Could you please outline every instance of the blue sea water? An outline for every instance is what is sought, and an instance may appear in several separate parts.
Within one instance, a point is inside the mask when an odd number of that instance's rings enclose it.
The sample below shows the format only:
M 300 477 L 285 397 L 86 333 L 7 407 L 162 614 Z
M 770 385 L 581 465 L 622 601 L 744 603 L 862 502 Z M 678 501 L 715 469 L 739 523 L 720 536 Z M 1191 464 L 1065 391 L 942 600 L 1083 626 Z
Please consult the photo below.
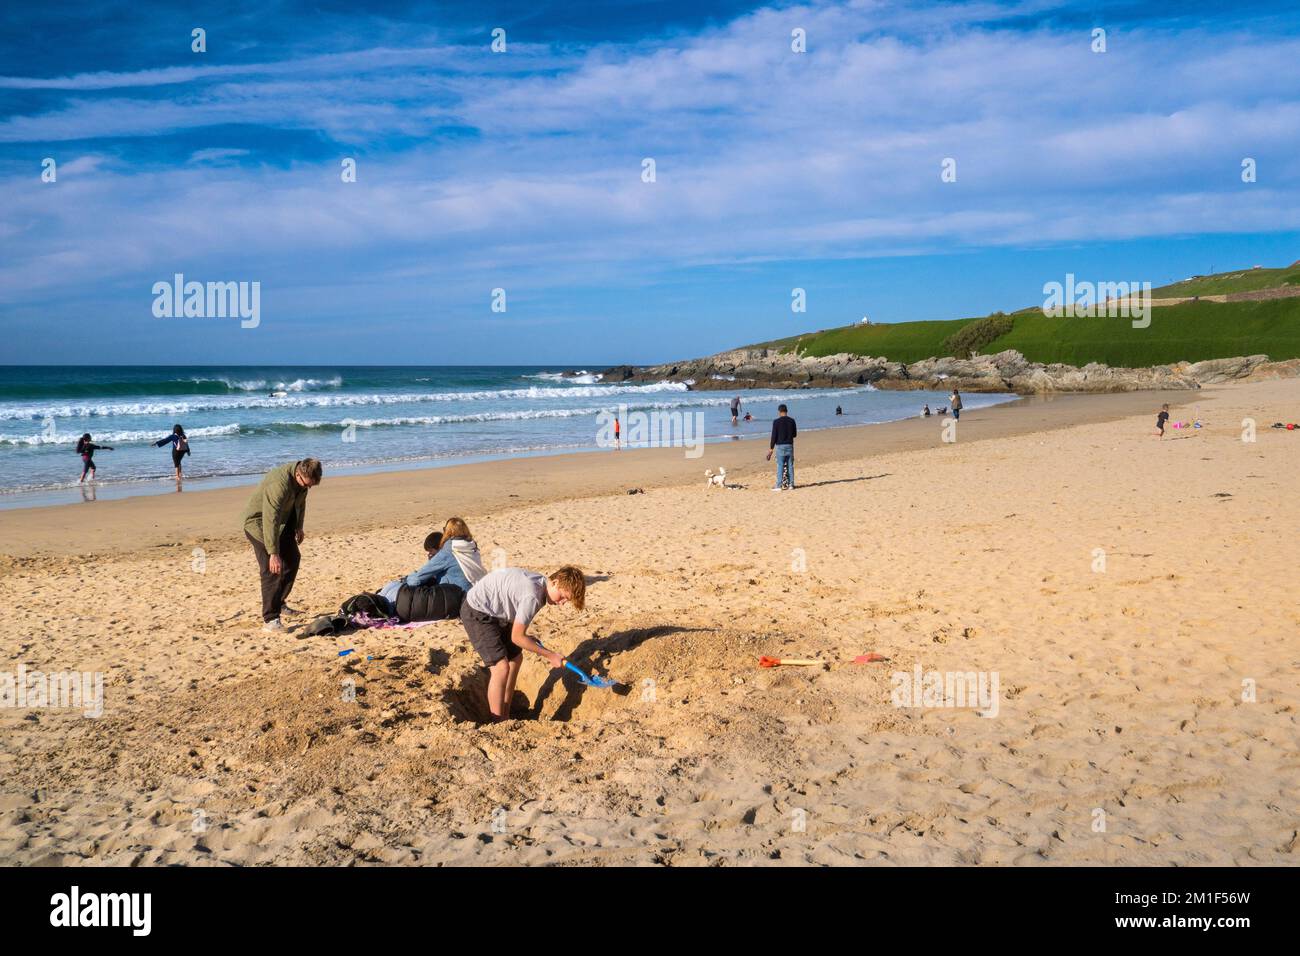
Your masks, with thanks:
M 164 367 L 0 366 L 0 508 L 82 499 L 87 492 L 77 487 L 82 463 L 74 448 L 83 432 L 115 450 L 96 453 L 96 495 L 110 497 L 172 490 L 170 448 L 151 444 L 182 423 L 193 451 L 185 461 L 186 488 L 250 482 L 273 464 L 308 456 L 322 459 L 329 475 L 598 448 L 599 413 L 617 410 L 702 413 L 705 442 L 766 435 L 777 405 L 785 401 L 802 430 L 911 418 L 928 402 L 933 409 L 946 404 L 946 393 L 858 389 L 698 391 L 678 382 L 633 385 L 605 383 L 597 372 L 553 367 L 296 367 L 286 366 Z M 735 393 L 755 420 L 732 428 L 728 405 Z M 966 396 L 967 409 L 1009 400 L 1013 395 Z

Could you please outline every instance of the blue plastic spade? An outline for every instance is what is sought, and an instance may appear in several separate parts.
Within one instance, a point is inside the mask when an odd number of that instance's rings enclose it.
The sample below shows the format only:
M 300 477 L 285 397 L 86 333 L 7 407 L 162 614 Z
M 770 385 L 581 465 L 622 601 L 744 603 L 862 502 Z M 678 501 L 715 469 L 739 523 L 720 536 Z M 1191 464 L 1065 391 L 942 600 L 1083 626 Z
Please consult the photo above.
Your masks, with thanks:
M 565 667 L 572 672 L 577 675 L 581 682 L 585 685 L 598 688 L 610 688 L 615 686 L 620 683 L 610 678 L 603 677 L 593 674 L 589 676 L 574 664 L 566 660 Z
M 612 688 L 621 685 L 618 681 L 593 674 L 589 675 L 566 659 L 564 667 L 574 673 L 584 685 L 604 689 Z M 545 648 L 540 641 L 537 641 L 538 646 Z

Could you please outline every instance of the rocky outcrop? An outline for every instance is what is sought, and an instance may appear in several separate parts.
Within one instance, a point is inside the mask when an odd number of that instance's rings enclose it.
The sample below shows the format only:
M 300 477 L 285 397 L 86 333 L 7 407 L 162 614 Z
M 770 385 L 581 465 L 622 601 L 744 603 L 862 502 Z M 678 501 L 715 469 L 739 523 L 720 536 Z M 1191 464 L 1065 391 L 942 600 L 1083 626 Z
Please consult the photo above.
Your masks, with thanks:
M 1194 389 L 1206 385 L 1300 375 L 1300 360 L 1273 363 L 1263 355 L 1131 369 L 1093 363 L 1080 367 L 1030 362 L 1014 349 L 969 359 L 931 358 L 908 365 L 879 357 L 842 354 L 820 357 L 799 356 L 770 349 L 737 349 L 700 359 L 647 367 L 620 366 L 606 370 L 602 381 L 644 383 L 666 380 L 688 382 L 693 389 L 727 391 L 752 388 L 810 388 L 867 385 L 885 389 L 959 389 L 972 392 L 1009 392 L 1028 394 L 1051 392 L 1115 392 L 1168 389 Z

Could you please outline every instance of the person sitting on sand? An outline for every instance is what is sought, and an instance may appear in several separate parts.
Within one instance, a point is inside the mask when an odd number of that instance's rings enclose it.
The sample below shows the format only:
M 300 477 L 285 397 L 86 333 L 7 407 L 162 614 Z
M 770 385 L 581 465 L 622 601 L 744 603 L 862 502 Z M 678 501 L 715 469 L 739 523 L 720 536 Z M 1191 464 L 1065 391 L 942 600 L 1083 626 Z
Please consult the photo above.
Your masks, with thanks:
M 447 585 L 456 587 L 463 593 L 469 591 L 472 585 L 486 574 L 478 547 L 465 521 L 457 516 L 447 519 L 441 533 L 435 531 L 424 541 L 428 559 L 424 565 L 404 578 L 389 582 L 378 593 L 392 605 L 396 604 L 398 594 L 403 584 L 413 588 L 434 585 Z
M 83 460 L 83 471 L 78 483 L 84 482 L 88 473 L 91 480 L 95 480 L 95 465 L 93 459 L 93 455 L 96 450 L 115 450 L 110 446 L 97 445 L 92 442 L 90 433 L 84 433 L 77 443 L 76 450 Z
M 1157 417 L 1156 426 L 1158 437 L 1162 439 L 1164 434 L 1164 430 L 1169 417 L 1169 405 L 1164 403 Z
M 182 463 L 184 456 L 191 453 L 187 437 L 181 424 L 177 423 L 174 427 L 171 434 L 155 442 L 154 447 L 161 447 L 169 443 L 172 445 L 172 457 L 176 481 L 182 481 Z
M 299 547 L 304 538 L 305 504 L 309 490 L 321 483 L 323 470 L 320 462 L 312 457 L 272 468 L 253 492 L 244 511 L 244 531 L 252 546 L 259 566 L 262 600 L 263 631 L 283 631 L 280 615 L 295 581 L 301 558 Z
M 546 605 L 571 603 L 579 612 L 585 608 L 585 580 L 582 570 L 567 564 L 548 576 L 518 568 L 504 568 L 490 572 L 471 588 L 462 603 L 460 617 L 470 642 L 488 668 L 487 705 L 493 721 L 507 720 L 524 649 L 546 658 L 553 668 L 563 668 L 565 657 L 541 646 L 527 632 L 532 620 Z

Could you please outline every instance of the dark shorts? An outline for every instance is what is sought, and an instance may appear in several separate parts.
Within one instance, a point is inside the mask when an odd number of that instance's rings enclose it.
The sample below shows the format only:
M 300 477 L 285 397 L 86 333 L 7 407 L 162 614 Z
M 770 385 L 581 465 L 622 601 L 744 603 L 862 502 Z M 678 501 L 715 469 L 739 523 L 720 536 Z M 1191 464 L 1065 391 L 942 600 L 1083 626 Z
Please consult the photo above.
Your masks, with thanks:
M 512 660 L 522 655 L 522 650 L 511 639 L 513 622 L 495 618 L 471 608 L 467 600 L 461 605 L 460 618 L 472 646 L 480 655 L 486 665 L 491 666 L 503 660 Z
M 172 459 L 175 468 L 180 468 L 185 454 L 186 453 L 182 451 L 172 450 Z

